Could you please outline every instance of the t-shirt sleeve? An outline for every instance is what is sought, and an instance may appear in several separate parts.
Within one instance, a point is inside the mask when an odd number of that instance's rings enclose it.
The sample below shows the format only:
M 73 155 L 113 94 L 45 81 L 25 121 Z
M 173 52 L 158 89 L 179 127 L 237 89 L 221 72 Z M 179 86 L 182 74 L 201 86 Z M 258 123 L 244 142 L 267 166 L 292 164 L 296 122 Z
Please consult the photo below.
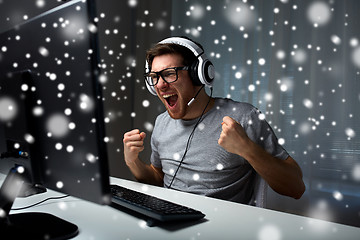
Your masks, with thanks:
M 265 119 L 265 115 L 260 112 L 259 110 L 254 107 L 249 113 L 242 124 L 249 138 L 265 149 L 269 154 L 282 160 L 284 160 L 289 157 L 288 152 L 279 144 L 278 139 L 271 127 Z

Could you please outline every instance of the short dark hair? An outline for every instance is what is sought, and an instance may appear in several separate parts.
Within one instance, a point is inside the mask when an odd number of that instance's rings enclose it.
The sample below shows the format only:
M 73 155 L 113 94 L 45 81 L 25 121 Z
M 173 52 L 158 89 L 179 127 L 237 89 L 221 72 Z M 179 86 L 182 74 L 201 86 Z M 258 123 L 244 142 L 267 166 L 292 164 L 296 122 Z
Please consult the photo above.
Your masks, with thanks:
M 173 43 L 166 43 L 162 44 L 158 43 L 147 51 L 146 54 L 146 60 L 148 64 L 149 71 L 151 71 L 151 68 L 153 60 L 156 56 L 159 56 L 167 54 L 178 54 L 182 56 L 184 66 L 191 66 L 197 59 L 197 58 L 191 50 L 186 47 Z M 187 37 L 181 37 L 189 40 L 193 42 L 198 45 L 202 50 L 204 48 L 198 43 L 192 40 Z

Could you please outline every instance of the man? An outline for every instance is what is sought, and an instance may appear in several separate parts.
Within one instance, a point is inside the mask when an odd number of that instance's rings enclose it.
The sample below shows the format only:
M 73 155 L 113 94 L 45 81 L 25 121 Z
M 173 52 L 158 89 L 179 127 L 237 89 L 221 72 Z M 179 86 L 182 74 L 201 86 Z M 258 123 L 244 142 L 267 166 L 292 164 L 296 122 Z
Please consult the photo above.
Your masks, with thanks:
M 305 190 L 301 169 L 292 157 L 280 146 L 274 133 L 257 109 L 248 103 L 242 103 L 227 99 L 214 98 L 207 95 L 203 85 L 210 86 L 213 78 L 213 70 L 212 65 L 206 57 L 200 45 L 186 38 L 170 38 L 164 40 L 156 45 L 147 52 L 147 66 L 146 83 L 149 90 L 159 98 L 168 110 L 157 117 L 151 139 L 152 152 L 149 166 L 139 159 L 139 154 L 144 148 L 143 144 L 146 134 L 137 129 L 131 131 L 124 134 L 124 154 L 125 162 L 138 181 L 203 195 L 249 204 L 253 198 L 256 175 L 259 174 L 269 185 L 272 189 L 279 193 L 296 199 L 300 198 Z

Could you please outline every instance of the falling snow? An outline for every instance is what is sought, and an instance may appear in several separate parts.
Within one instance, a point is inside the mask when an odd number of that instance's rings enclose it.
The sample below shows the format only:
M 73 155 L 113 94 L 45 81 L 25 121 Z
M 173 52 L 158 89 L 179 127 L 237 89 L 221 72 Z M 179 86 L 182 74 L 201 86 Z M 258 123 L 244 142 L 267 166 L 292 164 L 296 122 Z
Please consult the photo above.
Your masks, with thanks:
M 3 122 L 10 121 L 16 117 L 18 109 L 17 103 L 12 99 L 8 97 L 0 97 L 0 110 L 1 114 L 0 117 L 0 121 L 5 121 Z

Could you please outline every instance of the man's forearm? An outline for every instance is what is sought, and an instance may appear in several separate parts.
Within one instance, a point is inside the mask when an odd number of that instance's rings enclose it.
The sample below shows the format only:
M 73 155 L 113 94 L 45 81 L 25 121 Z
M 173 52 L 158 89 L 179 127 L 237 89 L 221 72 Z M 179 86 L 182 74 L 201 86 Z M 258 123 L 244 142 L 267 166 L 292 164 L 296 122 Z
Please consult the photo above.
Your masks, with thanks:
M 253 143 L 248 152 L 244 157 L 253 167 L 266 181 L 272 189 L 280 194 L 292 197 L 298 199 L 301 197 L 305 190 L 305 186 L 302 179 L 302 172 L 295 160 L 289 157 L 285 160 L 281 160 L 272 156 L 259 146 L 257 144 Z
M 134 176 L 138 181 L 143 183 L 155 185 L 159 186 L 163 186 L 163 180 L 161 175 L 150 165 L 146 164 L 143 162 L 138 158 L 136 160 L 131 162 L 131 163 L 126 162 L 127 165 Z

